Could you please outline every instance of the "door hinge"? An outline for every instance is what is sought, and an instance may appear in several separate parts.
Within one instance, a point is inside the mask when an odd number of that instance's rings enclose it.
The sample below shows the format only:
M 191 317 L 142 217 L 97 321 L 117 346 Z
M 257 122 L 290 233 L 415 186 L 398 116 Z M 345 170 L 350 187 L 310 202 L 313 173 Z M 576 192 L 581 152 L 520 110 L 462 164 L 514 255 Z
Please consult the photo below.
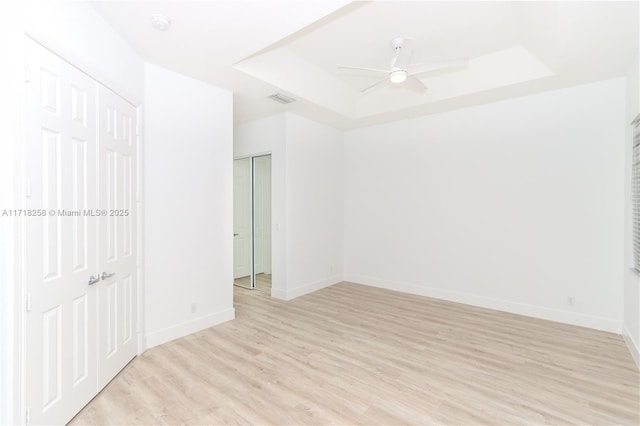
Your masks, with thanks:
M 27 198 L 31 197 L 31 183 L 30 179 L 28 179 L 26 180 L 25 189 L 25 195 Z
M 31 312 L 31 295 L 29 292 L 26 296 L 26 302 L 25 304 L 26 312 Z
M 30 425 L 30 409 L 27 409 L 25 415 L 25 424 L 28 426 Z
M 31 81 L 31 77 L 30 68 L 29 64 L 25 64 L 25 82 L 29 82 Z

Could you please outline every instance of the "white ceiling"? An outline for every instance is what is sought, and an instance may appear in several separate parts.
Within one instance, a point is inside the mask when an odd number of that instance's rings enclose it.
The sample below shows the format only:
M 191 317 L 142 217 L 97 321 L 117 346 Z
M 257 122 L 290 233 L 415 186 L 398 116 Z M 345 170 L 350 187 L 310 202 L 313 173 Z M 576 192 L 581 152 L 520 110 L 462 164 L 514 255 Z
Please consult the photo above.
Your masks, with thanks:
M 290 111 L 345 129 L 385 122 L 625 75 L 638 52 L 639 2 L 602 2 L 374 1 L 323 0 L 319 1 L 234 0 L 154 2 L 142 1 L 92 2 L 96 9 L 146 60 L 234 92 L 234 116 L 237 124 L 282 111 Z M 455 72 L 426 74 L 420 78 L 430 89 L 425 92 L 415 92 L 404 87 L 385 84 L 364 94 L 359 91 L 381 79 L 379 74 L 338 69 L 339 64 L 387 69 L 393 53 L 389 40 L 397 36 L 415 37 L 410 63 L 432 63 L 463 58 L 469 58 L 469 67 Z M 165 33 L 151 28 L 150 16 L 160 12 L 172 19 L 172 28 Z M 299 100 L 295 103 L 280 106 L 266 97 L 279 91 Z

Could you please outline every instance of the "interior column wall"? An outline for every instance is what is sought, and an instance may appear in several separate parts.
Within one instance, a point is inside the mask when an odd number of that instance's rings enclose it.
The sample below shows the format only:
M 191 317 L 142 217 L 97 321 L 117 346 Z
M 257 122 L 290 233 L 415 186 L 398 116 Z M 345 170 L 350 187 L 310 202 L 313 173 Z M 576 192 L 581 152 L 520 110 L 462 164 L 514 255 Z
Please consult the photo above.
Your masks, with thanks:
M 234 318 L 233 299 L 233 157 L 232 93 L 157 66 L 146 63 L 145 68 L 145 256 L 145 318 L 147 346 L 151 347 Z
M 287 292 L 281 298 L 290 299 L 311 292 L 343 280 L 343 214 L 344 198 L 343 133 L 337 129 L 307 119 L 294 114 L 287 114 L 286 138 L 287 202 L 287 269 L 288 283 Z

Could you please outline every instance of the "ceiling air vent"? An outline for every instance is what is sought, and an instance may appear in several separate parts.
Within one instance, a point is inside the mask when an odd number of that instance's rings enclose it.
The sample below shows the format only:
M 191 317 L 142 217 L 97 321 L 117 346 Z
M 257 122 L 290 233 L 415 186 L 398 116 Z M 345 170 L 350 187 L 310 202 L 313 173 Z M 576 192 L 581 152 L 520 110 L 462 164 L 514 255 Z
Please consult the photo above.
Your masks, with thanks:
M 296 101 L 296 99 L 287 96 L 280 93 L 276 93 L 267 97 L 279 103 L 284 104 L 288 104 Z

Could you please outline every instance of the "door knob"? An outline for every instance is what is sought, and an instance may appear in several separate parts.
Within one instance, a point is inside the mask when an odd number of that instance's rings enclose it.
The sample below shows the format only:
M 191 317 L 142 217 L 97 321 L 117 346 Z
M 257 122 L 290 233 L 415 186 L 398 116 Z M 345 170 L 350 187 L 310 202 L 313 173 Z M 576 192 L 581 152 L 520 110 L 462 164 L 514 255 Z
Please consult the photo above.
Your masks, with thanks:
M 239 235 L 239 233 L 234 233 L 234 237 Z
M 94 277 L 95 276 L 90 276 L 89 280 L 88 285 L 93 285 L 97 283 L 101 280 L 100 276 Z
M 115 275 L 115 273 L 111 273 L 103 272 L 101 276 L 101 279 L 104 280 L 111 277 Z

